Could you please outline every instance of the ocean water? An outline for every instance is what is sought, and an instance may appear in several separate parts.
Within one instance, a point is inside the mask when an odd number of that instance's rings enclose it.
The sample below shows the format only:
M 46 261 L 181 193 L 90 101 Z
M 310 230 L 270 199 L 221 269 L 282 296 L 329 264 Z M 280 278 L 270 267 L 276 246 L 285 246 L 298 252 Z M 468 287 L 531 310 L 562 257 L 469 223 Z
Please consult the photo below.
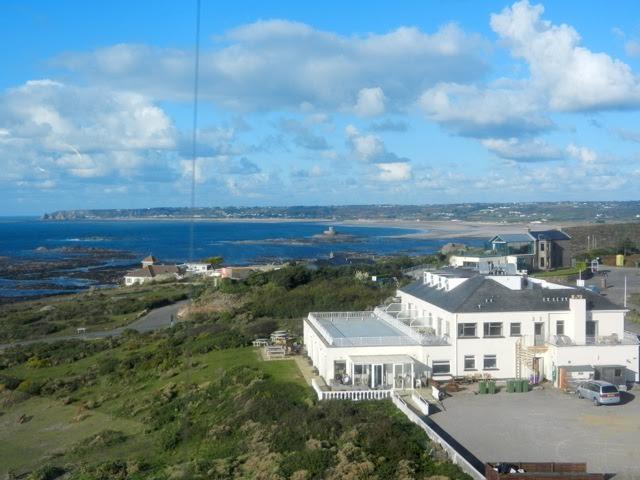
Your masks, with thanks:
M 309 242 L 310 238 L 328 228 L 331 224 L 315 222 L 232 222 L 198 221 L 193 224 L 193 259 L 199 259 L 212 256 L 222 256 L 227 264 L 241 265 L 264 262 L 327 257 L 331 252 L 357 252 L 381 255 L 417 255 L 435 252 L 451 239 L 419 239 L 403 236 L 417 230 L 387 227 L 337 226 L 337 232 L 353 236 L 345 241 L 335 243 Z M 117 250 L 132 253 L 139 259 L 151 253 L 163 262 L 184 262 L 190 258 L 191 232 L 192 224 L 188 221 L 43 221 L 33 218 L 0 218 L 0 255 L 11 259 L 46 260 L 70 256 L 59 249 L 66 247 L 91 247 Z M 48 284 L 62 284 L 73 281 L 79 290 L 93 284 L 77 278 L 65 279 L 64 272 L 53 272 Z M 11 294 L 20 289 L 16 282 L 0 278 L 0 296 Z M 115 265 L 132 263 L 116 254 L 101 263 Z M 481 244 L 480 240 L 469 239 L 464 241 Z

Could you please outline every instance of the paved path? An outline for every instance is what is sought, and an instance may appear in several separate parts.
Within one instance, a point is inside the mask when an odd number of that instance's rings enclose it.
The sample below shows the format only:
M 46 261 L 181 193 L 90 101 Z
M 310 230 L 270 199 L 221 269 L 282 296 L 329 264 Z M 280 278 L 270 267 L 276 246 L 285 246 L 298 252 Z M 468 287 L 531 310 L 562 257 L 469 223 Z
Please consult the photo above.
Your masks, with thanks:
M 155 309 L 139 319 L 125 326 L 105 331 L 89 331 L 85 334 L 81 334 L 60 336 L 50 336 L 37 339 L 21 341 L 7 344 L 0 344 L 0 350 L 19 345 L 25 345 L 44 342 L 49 343 L 65 340 L 73 340 L 77 339 L 92 340 L 114 336 L 118 336 L 128 329 L 133 329 L 142 333 L 166 328 L 170 326 L 172 317 L 175 319 L 180 308 L 187 304 L 188 300 L 184 300 L 173 304 Z

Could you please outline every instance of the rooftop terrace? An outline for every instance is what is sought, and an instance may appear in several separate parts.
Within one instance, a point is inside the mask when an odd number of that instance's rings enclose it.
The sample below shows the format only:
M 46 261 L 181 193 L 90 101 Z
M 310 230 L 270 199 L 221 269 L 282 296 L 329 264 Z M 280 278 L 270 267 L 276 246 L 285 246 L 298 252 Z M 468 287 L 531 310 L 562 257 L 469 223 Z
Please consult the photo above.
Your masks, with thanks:
M 383 308 L 377 308 L 373 311 L 349 312 L 309 312 L 308 320 L 311 324 L 324 338 L 328 344 L 339 347 L 354 346 L 440 345 L 448 345 L 448 339 L 420 333 L 392 313 L 387 313 Z

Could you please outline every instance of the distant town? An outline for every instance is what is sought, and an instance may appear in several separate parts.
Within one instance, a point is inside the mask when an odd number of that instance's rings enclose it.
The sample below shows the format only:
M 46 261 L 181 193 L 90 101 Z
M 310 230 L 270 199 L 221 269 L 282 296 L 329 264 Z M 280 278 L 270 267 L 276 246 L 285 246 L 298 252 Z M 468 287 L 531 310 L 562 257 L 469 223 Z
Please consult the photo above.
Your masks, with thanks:
M 115 209 L 63 210 L 46 213 L 41 218 L 45 220 L 89 220 L 112 219 L 179 219 L 195 217 L 205 219 L 328 219 L 341 221 L 350 220 L 400 220 L 423 221 L 448 220 L 522 222 L 574 221 L 601 223 L 615 221 L 640 219 L 640 201 L 613 201 L 569 202 L 473 203 L 416 205 L 355 205 L 331 206 L 232 207 L 201 207 L 193 209 L 184 207 L 161 207 L 137 209 Z

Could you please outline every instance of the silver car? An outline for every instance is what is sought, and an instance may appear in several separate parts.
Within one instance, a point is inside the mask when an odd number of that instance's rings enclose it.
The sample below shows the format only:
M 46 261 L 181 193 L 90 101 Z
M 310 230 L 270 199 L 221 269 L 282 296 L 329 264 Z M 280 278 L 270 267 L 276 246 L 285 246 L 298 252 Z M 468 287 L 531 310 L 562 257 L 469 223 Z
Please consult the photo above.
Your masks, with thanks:
M 592 380 L 592 381 L 585 382 L 579 385 L 576 391 L 578 398 L 585 398 L 591 400 L 596 406 L 606 404 L 616 404 L 620 403 L 620 392 L 616 386 L 608 382 Z

